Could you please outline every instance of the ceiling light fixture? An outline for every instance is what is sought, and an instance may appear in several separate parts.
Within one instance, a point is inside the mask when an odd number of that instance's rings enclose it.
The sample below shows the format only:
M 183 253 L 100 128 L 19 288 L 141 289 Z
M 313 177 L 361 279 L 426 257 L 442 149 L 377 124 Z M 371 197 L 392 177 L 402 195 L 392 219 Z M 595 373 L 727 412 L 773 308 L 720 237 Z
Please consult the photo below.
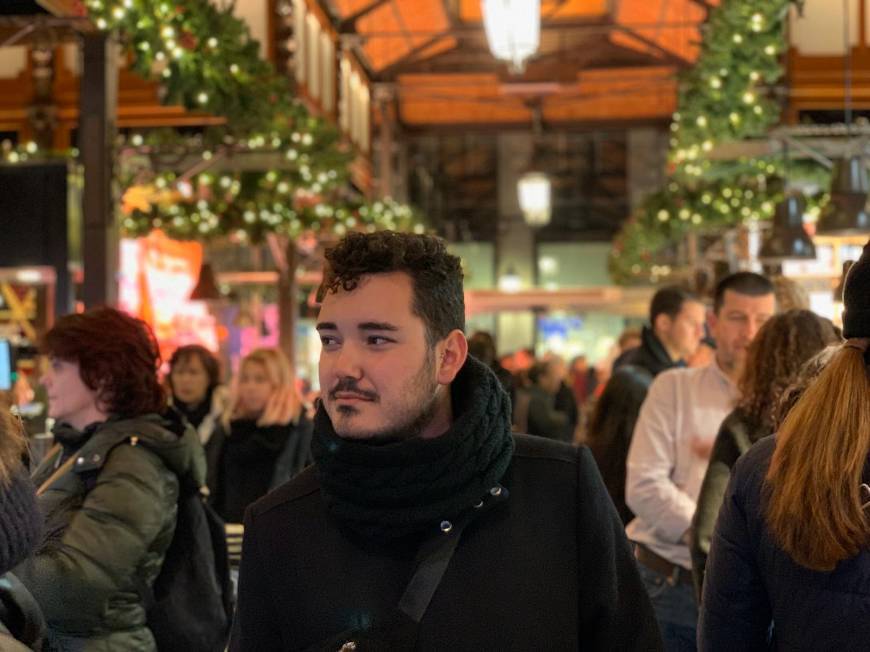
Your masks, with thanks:
M 526 60 L 538 50 L 540 39 L 540 0 L 482 0 L 482 12 L 485 31 L 490 50 L 496 58 L 510 63 L 512 72 L 519 73 L 523 72 Z

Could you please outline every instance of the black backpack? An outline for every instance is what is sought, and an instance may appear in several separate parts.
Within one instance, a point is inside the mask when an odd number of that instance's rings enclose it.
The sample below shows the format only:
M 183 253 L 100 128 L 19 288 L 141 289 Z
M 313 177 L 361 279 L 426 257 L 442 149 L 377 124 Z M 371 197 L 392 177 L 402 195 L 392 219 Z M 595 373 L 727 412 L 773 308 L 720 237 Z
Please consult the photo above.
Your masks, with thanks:
M 226 646 L 232 621 L 234 599 L 231 583 L 224 522 L 205 501 L 198 488 L 182 486 L 179 497 L 176 530 L 152 589 L 143 584 L 140 589 L 147 611 L 147 625 L 154 635 L 158 651 L 181 650 L 185 652 L 223 652 Z
M 136 590 L 141 596 L 147 612 L 147 625 L 154 637 L 159 651 L 208 652 L 223 652 L 227 646 L 234 608 L 234 594 L 231 580 L 224 522 L 207 503 L 199 488 L 187 479 L 179 477 L 179 493 L 176 528 L 153 587 L 149 587 L 134 574 L 134 580 L 140 582 Z M 97 473 L 82 477 L 88 491 L 96 484 Z M 140 439 L 138 445 L 148 445 Z

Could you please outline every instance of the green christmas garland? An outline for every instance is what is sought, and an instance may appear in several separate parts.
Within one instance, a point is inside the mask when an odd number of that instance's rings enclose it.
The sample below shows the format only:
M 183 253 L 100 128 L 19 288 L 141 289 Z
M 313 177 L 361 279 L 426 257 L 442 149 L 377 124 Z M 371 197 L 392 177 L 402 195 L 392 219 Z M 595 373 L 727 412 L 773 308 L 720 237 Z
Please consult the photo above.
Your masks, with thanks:
M 225 123 L 188 138 L 169 128 L 118 138 L 118 178 L 123 194 L 138 188 L 152 188 L 173 200 L 147 202 L 147 210 L 135 208 L 120 218 L 124 235 L 141 236 L 158 227 L 174 238 L 206 240 L 226 236 L 241 242 L 260 242 L 270 231 L 295 236 L 307 231 L 332 232 L 339 235 L 351 228 L 423 229 L 420 214 L 391 200 L 368 203 L 346 191 L 350 164 L 355 154 L 333 124 L 313 116 L 293 95 L 289 81 L 276 75 L 271 65 L 259 57 L 259 44 L 251 38 L 247 25 L 232 14 L 232 6 L 217 7 L 209 0 L 85 0 L 82 10 L 100 29 L 117 33 L 129 52 L 133 69 L 146 78 L 159 81 L 161 102 L 224 117 Z M 280 157 L 282 164 L 269 170 L 222 174 L 219 163 L 208 169 L 214 157 L 231 158 L 253 152 Z M 12 147 L 5 143 L 0 149 L 0 158 L 11 164 L 55 155 L 38 150 L 34 142 Z M 191 152 L 199 156 L 205 171 L 186 179 L 171 171 L 173 160 L 190 158 Z M 77 157 L 76 150 L 56 154 Z
M 790 5 L 802 6 L 802 0 L 725 0 L 712 11 L 705 28 L 700 55 L 695 65 L 680 78 L 678 104 L 671 126 L 668 182 L 665 188 L 647 198 L 617 234 L 609 263 L 612 279 L 623 284 L 662 280 L 672 271 L 674 245 L 691 231 L 711 231 L 753 220 L 770 220 L 776 203 L 782 199 L 784 180 L 791 182 L 813 180 L 820 187 L 827 186 L 828 172 L 814 164 L 793 165 L 776 158 L 744 158 L 729 162 L 712 161 L 706 156 L 716 145 L 730 141 L 762 136 L 780 119 L 780 107 L 769 87 L 783 76 L 780 56 L 785 47 L 785 25 Z M 825 197 L 811 197 L 812 207 Z

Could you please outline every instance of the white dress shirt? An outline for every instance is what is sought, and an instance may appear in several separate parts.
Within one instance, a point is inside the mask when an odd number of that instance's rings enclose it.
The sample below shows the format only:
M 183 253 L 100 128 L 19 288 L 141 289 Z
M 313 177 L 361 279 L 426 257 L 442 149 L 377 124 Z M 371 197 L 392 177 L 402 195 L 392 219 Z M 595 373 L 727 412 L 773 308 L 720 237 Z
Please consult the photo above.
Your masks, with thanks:
M 709 462 L 709 455 L 722 421 L 732 411 L 738 398 L 738 389 L 714 362 L 707 367 L 669 370 L 658 375 L 651 385 L 636 422 L 627 462 L 626 487 L 626 503 L 636 516 L 626 527 L 627 538 L 644 545 L 660 556 L 687 569 L 691 568 L 690 550 L 683 538 L 692 521 L 700 488 Z

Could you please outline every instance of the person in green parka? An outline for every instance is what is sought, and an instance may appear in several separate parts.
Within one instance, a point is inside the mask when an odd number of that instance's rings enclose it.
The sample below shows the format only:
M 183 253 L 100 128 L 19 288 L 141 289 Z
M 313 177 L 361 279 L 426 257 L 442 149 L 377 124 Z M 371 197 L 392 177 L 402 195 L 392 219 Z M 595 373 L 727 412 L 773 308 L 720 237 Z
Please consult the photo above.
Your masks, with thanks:
M 142 593 L 152 587 L 175 530 L 180 478 L 205 485 L 205 455 L 194 430 L 178 419 L 160 415 L 167 400 L 157 378 L 159 350 L 150 328 L 143 322 L 109 307 L 62 317 L 44 338 L 44 349 L 50 363 L 42 382 L 47 390 L 56 445 L 32 475 L 45 521 L 45 540 L 34 556 L 16 568 L 14 573 L 33 595 L 44 613 L 53 649 L 79 652 L 156 651 L 156 644 L 148 626 Z

